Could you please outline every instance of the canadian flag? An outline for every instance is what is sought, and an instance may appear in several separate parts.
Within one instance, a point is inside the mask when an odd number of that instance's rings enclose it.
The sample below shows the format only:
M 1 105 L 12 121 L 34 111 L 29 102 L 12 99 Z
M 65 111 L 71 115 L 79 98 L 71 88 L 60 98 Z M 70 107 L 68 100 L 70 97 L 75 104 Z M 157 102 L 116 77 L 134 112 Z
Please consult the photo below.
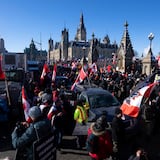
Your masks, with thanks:
M 26 121 L 30 121 L 30 118 L 28 114 L 29 113 L 30 105 L 28 101 L 27 102 L 27 98 L 24 86 L 22 86 L 22 102 L 24 113 L 25 119 Z
M 50 121 L 51 120 L 53 115 L 54 109 L 55 108 L 54 105 L 52 105 L 47 115 L 47 117 Z
M 94 62 L 89 68 L 90 73 L 96 73 L 98 71 L 96 63 Z
M 77 84 L 81 83 L 87 76 L 87 75 L 84 70 L 83 67 L 82 67 L 74 83 L 71 88 L 71 90 L 75 90 L 74 89 L 76 85 Z
M 44 64 L 42 73 L 40 79 L 43 80 L 44 80 L 44 77 L 48 74 L 46 73 L 50 72 L 49 68 L 47 64 Z
M 54 65 L 52 77 L 52 81 L 55 81 L 57 69 L 57 65 L 55 63 Z
M 145 86 L 140 89 L 135 93 L 131 96 L 125 99 L 122 105 L 121 104 L 121 109 L 123 113 L 123 114 L 133 117 L 137 117 L 139 113 L 143 97 L 144 98 L 149 98 L 151 92 L 156 83 L 151 83 L 153 84 L 150 84 L 146 86 Z
M 2 55 L 0 55 L 0 79 L 5 79 L 5 74 L 2 69 Z

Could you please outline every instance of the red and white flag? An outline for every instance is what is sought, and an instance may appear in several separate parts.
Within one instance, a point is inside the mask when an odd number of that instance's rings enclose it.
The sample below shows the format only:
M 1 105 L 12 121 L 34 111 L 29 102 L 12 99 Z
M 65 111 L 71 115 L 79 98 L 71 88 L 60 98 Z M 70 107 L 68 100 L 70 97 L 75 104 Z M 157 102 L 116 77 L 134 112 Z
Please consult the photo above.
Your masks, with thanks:
M 44 80 L 44 77 L 48 74 L 46 73 L 50 72 L 49 68 L 47 64 L 44 64 L 42 73 L 40 79 L 43 80 Z
M 52 77 L 52 81 L 54 82 L 56 77 L 57 67 L 57 65 L 55 63 L 54 65 Z
M 26 122 L 27 120 L 28 122 L 30 118 L 29 117 L 28 112 L 29 114 L 30 105 L 28 101 L 27 102 L 27 98 L 24 86 L 22 86 L 22 103 L 25 117 Z
M 0 55 L 0 77 L 1 81 L 3 78 L 4 80 L 6 76 L 5 75 L 5 74 L 2 69 L 2 55 Z
M 47 115 L 47 117 L 50 121 L 52 118 L 54 109 L 54 105 L 52 105 Z
M 98 71 L 96 63 L 94 62 L 89 68 L 90 73 L 96 73 Z
M 87 75 L 84 70 L 83 67 L 82 67 L 73 85 L 72 84 L 71 90 L 74 90 L 75 86 L 83 81 L 87 76 Z
M 153 84 L 150 84 L 146 86 L 145 86 L 137 91 L 136 93 L 129 97 L 125 99 L 122 105 L 121 104 L 121 109 L 123 113 L 123 114 L 133 117 L 137 117 L 139 113 L 143 97 L 144 98 L 149 98 L 151 92 L 156 83 L 151 83 Z

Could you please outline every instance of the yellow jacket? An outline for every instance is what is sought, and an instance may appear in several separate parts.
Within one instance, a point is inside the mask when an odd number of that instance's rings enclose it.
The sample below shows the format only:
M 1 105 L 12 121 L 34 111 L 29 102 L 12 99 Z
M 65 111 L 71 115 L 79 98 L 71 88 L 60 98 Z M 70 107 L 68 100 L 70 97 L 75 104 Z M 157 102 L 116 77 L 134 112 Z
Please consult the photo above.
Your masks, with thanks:
M 84 107 L 80 106 L 77 105 L 76 109 L 74 113 L 74 121 L 75 119 L 78 123 L 87 122 L 88 118 L 87 113 Z

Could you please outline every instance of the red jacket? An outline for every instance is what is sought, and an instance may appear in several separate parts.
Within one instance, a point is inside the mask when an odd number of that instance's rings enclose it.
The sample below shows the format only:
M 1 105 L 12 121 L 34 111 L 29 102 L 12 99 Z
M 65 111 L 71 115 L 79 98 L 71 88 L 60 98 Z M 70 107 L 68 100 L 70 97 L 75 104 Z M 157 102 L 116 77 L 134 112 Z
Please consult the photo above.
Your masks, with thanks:
M 112 142 L 111 137 L 108 132 L 109 131 L 104 130 L 106 131 L 97 132 L 93 131 L 92 127 L 94 124 L 88 129 L 88 136 L 92 133 L 98 136 L 98 151 L 95 153 L 90 153 L 89 151 L 89 155 L 93 158 L 97 160 L 104 159 L 108 157 L 112 154 L 113 150 L 113 146 Z

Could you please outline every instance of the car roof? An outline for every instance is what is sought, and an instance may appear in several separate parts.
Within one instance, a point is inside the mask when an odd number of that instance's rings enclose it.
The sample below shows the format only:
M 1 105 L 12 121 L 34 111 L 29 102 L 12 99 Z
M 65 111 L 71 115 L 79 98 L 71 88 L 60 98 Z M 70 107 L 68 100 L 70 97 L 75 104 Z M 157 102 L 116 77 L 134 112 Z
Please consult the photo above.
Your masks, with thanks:
M 105 93 L 110 94 L 112 94 L 110 92 L 101 88 L 90 88 L 86 89 L 85 91 L 82 91 L 87 93 L 85 94 L 91 95 L 96 93 L 99 94 L 107 94 Z
M 80 92 L 85 91 L 89 89 L 96 88 L 100 88 L 98 86 L 93 84 L 89 85 L 86 85 L 76 84 L 75 88 L 76 92 Z

